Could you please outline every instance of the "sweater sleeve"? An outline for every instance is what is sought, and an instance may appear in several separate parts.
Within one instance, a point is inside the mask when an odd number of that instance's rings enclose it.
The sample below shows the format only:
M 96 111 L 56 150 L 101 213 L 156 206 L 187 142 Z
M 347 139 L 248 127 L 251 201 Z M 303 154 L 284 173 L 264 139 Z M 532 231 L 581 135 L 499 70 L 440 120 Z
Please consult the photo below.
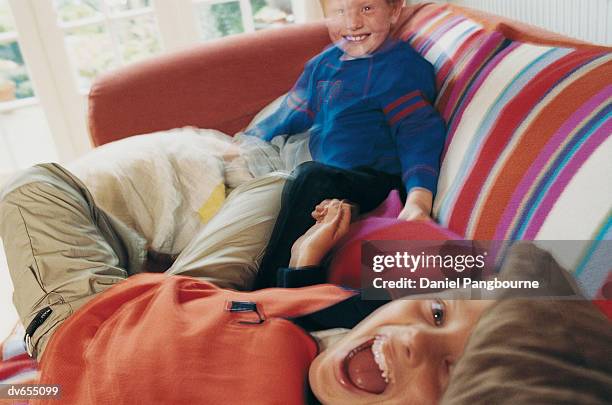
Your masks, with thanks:
M 440 165 L 440 159 L 444 145 L 446 134 L 444 121 L 428 100 L 420 86 L 416 86 L 413 81 L 404 79 L 402 85 L 393 87 L 383 96 L 382 109 L 391 128 L 391 132 L 401 164 L 402 180 L 407 192 L 416 187 L 421 187 L 431 191 L 435 196 Z
M 277 287 L 284 288 L 294 288 L 320 284 L 326 283 L 326 277 L 327 273 L 325 269 L 319 266 L 310 266 L 298 269 L 290 268 L 279 268 L 277 274 Z
M 310 128 L 313 124 L 315 115 L 314 105 L 312 94 L 313 90 L 312 79 L 315 61 L 311 60 L 306 65 L 304 70 L 277 110 L 245 134 L 256 136 L 268 141 L 279 135 L 292 135 L 304 132 Z

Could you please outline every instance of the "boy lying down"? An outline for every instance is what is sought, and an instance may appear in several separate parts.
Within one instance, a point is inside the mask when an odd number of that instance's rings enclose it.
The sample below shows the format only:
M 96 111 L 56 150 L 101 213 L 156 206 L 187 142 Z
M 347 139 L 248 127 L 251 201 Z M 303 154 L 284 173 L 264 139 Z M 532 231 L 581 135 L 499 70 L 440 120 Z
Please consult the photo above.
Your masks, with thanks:
M 14 302 L 26 330 L 27 350 L 41 362 L 41 384 L 60 384 L 62 404 L 173 403 L 243 403 L 430 404 L 438 402 L 478 320 L 493 301 L 448 299 L 455 296 L 387 302 L 361 300 L 359 294 L 331 285 L 240 292 L 252 284 L 257 263 L 272 230 L 286 174 L 274 173 L 243 184 L 232 193 L 220 213 L 208 223 L 165 274 L 143 273 L 146 245 L 129 229 L 99 209 L 82 183 L 58 164 L 46 164 L 30 168 L 13 179 L 0 194 L 0 228 L 15 289 Z M 292 277 L 281 277 L 285 287 L 302 286 L 300 267 L 316 266 L 336 241 L 347 232 L 351 214 L 348 204 L 332 199 L 324 216 L 301 237 L 292 248 Z M 253 232 L 234 232 L 240 226 Z

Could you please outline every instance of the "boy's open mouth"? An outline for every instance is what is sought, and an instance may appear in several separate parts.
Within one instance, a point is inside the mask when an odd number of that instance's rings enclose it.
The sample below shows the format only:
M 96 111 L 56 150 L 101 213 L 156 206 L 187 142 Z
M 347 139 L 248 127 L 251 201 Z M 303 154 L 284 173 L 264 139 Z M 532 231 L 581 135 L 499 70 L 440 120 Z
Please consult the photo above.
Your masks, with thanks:
M 344 370 L 345 374 L 354 386 L 364 391 L 375 394 L 380 394 L 384 392 L 388 385 L 390 376 L 382 348 L 385 342 L 384 337 L 378 336 L 367 341 L 350 351 L 344 360 Z
M 359 35 L 346 35 L 342 37 L 349 42 L 361 42 L 367 39 L 370 35 L 371 34 L 363 34 Z

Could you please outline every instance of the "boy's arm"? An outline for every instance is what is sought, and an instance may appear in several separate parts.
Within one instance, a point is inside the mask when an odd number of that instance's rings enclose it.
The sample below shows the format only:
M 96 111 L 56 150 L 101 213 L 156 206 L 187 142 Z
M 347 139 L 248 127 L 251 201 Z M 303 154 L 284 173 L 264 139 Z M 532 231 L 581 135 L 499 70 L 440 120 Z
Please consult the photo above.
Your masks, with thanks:
M 396 144 L 397 152 L 400 159 L 402 170 L 402 179 L 408 195 L 405 206 L 398 218 L 409 220 L 430 218 L 433 198 L 436 192 L 440 163 L 440 159 L 446 135 L 445 124 L 439 114 L 418 90 L 413 90 L 406 93 L 396 101 L 388 104 L 385 110 Z
M 314 121 L 315 112 L 313 107 L 311 78 L 313 62 L 308 62 L 304 71 L 298 79 L 277 110 L 254 127 L 246 132 L 246 134 L 256 136 L 268 141 L 279 135 L 292 135 L 304 132 L 310 128 Z

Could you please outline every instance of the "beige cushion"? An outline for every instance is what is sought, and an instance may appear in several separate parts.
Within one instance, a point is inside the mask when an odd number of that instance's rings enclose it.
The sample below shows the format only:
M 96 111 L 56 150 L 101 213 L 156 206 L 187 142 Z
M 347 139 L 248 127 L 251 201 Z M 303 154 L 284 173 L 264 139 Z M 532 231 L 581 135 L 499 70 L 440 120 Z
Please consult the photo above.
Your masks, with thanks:
M 139 233 L 146 239 L 151 249 L 165 254 L 178 254 L 193 238 L 201 226 L 209 220 L 219 210 L 225 199 L 224 159 L 238 153 L 232 142 L 232 138 L 217 131 L 185 127 L 144 135 L 130 137 L 101 146 L 68 165 L 69 170 L 84 182 L 101 208 Z

